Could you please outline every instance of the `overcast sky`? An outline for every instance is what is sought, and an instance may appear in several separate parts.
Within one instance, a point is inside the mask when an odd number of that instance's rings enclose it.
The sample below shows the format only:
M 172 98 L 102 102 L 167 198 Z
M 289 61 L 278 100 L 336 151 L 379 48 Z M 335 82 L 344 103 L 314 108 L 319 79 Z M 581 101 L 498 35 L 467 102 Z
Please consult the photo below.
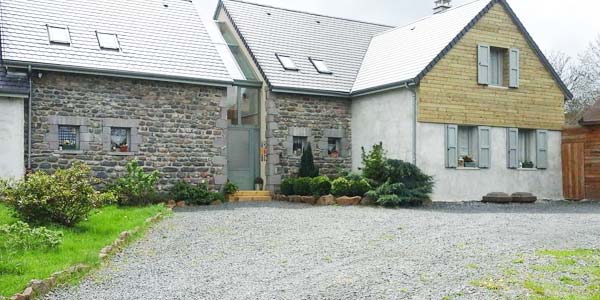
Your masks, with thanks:
M 593 39 L 600 34 L 600 18 L 597 14 L 600 10 L 600 1 L 596 0 L 508 0 L 518 16 L 525 25 L 530 33 L 544 52 L 559 50 L 573 56 L 583 51 Z M 355 19 L 391 25 L 402 25 L 430 14 L 434 0 L 292 0 L 245 0 L 252 2 L 328 15 Z M 199 8 L 201 14 L 205 17 L 211 18 L 219 0 L 194 0 Z M 453 0 L 453 6 L 472 1 L 470 0 Z

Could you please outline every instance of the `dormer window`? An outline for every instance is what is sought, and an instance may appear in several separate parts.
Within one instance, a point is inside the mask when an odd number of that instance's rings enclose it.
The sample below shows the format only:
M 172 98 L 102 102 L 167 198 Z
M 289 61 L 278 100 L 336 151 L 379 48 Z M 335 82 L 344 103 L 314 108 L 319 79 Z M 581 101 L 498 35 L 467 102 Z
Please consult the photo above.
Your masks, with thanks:
M 319 60 L 311 58 L 309 58 L 311 62 L 317 71 L 322 74 L 332 74 L 332 73 L 325 62 L 323 60 Z
M 276 54 L 276 55 L 284 69 L 287 70 L 293 71 L 297 71 L 299 70 L 294 62 L 291 57 L 283 55 Z
M 53 26 L 47 25 L 47 29 L 49 38 L 49 41 L 52 43 L 70 45 L 71 41 L 70 39 L 70 35 L 68 27 Z
M 97 37 L 99 45 L 101 49 L 115 50 L 119 50 L 120 46 L 118 38 L 116 34 L 106 33 L 97 32 Z

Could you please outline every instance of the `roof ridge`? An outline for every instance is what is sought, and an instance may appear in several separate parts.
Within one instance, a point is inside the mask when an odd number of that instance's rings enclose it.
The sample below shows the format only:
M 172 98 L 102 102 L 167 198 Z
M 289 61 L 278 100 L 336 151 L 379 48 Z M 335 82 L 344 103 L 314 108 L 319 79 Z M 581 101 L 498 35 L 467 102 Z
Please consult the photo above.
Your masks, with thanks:
M 286 11 L 306 14 L 315 16 L 335 19 L 348 21 L 353 22 L 379 26 L 388 27 L 391 29 L 395 28 L 395 26 L 372 22 L 365 21 L 348 18 L 340 17 L 304 11 L 301 10 L 291 9 L 269 5 L 240 0 L 222 0 L 223 3 L 228 1 L 241 3 L 258 6 Z
M 425 20 L 434 17 L 441 15 L 443 13 L 438 13 L 440 14 L 435 14 L 429 15 L 413 21 L 404 25 L 398 26 L 388 30 L 375 34 L 373 37 L 379 36 L 397 30 L 401 29 Z M 476 3 L 480 1 L 483 1 L 490 2 L 494 0 L 472 0 L 474 1 L 467 2 L 455 7 L 453 7 L 442 12 L 445 13 L 451 11 Z M 233 1 L 238 1 L 236 0 L 230 0 Z

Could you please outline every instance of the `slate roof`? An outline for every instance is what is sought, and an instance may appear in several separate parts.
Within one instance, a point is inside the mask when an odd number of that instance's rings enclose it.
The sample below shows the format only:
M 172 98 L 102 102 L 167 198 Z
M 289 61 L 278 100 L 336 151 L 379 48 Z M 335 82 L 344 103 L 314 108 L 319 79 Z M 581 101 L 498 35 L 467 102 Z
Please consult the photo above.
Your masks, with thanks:
M 234 0 L 222 0 L 219 5 L 219 9 L 224 9 L 235 26 L 272 89 L 309 90 L 348 96 L 350 92 L 372 36 L 392 28 L 388 26 L 320 15 Z M 285 71 L 275 54 L 291 56 L 300 71 Z M 324 60 L 333 74 L 319 74 L 308 58 Z
M 6 73 L 0 72 L 0 95 L 18 95 L 27 96 L 29 93 L 29 81 L 27 76 L 14 75 L 9 75 Z
M 5 65 L 26 65 L 31 64 L 39 69 L 54 68 L 87 72 L 143 76 L 184 80 L 194 82 L 232 82 L 229 74 L 206 31 L 194 5 L 188 0 L 1 0 L 0 5 L 0 14 L 2 45 L 2 57 Z M 46 25 L 68 26 L 71 38 L 71 46 L 66 46 L 49 43 Z M 122 51 L 101 50 L 95 32 L 117 33 Z
M 413 79 L 417 77 L 427 66 L 457 35 L 463 29 L 489 4 L 490 0 L 480 0 L 450 9 L 442 13 L 429 16 L 417 21 L 375 36 L 372 40 L 353 88 L 353 92 L 357 92 Z

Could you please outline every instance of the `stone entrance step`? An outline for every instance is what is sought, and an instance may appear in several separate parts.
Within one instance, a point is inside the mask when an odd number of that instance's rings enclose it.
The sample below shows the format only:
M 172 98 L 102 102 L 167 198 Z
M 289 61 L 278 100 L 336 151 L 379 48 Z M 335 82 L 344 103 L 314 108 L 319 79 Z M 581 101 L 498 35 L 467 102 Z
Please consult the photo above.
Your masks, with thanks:
M 230 201 L 235 202 L 241 202 L 262 201 L 272 201 L 271 191 L 238 191 L 238 192 L 231 196 Z

